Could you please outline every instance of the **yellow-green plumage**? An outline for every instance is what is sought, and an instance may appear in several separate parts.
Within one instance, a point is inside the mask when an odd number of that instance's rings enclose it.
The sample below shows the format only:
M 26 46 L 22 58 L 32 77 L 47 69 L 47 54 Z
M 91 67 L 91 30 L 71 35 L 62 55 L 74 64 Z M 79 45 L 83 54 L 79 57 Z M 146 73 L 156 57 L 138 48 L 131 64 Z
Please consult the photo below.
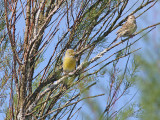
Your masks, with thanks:
M 75 56 L 75 53 L 73 49 L 67 49 L 67 50 L 63 59 L 63 70 L 64 74 L 74 71 L 76 67 L 76 60 L 74 56 Z M 66 89 L 73 81 L 73 78 L 68 79 L 70 78 L 65 78 L 67 79 L 63 81 L 63 87 L 64 85 Z
M 74 56 L 74 50 L 70 49 L 69 48 L 66 52 L 66 53 L 63 59 L 63 71 L 66 72 L 71 72 L 75 70 L 76 66 L 76 60 Z
M 63 70 L 67 72 L 71 72 L 71 71 L 75 70 L 76 63 L 75 58 L 71 57 L 65 57 L 63 61 Z

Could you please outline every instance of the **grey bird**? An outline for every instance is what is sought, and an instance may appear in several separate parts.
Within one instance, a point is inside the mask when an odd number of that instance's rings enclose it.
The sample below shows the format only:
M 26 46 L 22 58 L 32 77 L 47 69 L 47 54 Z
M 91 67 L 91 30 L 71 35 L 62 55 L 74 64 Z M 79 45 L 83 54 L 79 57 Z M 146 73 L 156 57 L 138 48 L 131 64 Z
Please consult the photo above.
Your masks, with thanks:
M 136 30 L 137 29 L 136 20 L 134 15 L 130 15 L 130 17 L 129 15 L 127 20 L 117 32 L 117 39 L 121 37 L 128 37 L 132 35 Z
M 119 39 L 121 37 L 128 37 L 132 36 L 135 31 L 136 31 L 137 27 L 136 20 L 134 15 L 129 15 L 131 16 L 128 16 L 127 20 L 122 26 L 116 33 L 117 33 L 117 37 L 116 38 L 109 46 Z

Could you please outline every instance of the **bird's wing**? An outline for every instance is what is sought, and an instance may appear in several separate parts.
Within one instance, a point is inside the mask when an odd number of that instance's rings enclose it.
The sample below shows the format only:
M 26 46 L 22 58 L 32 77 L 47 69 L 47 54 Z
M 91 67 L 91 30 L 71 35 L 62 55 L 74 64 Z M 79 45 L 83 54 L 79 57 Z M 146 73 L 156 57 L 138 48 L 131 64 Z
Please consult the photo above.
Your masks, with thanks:
M 117 34 L 127 29 L 129 25 L 128 25 L 127 21 L 126 23 L 124 23 L 120 29 L 116 32 Z
M 136 24 L 128 23 L 127 22 L 123 25 L 122 26 L 117 32 L 118 35 L 121 31 L 122 32 L 126 31 L 126 34 L 132 34 L 132 31 L 134 32 L 135 31 L 137 27 L 136 28 Z M 131 32 L 131 33 L 127 33 L 130 32 Z

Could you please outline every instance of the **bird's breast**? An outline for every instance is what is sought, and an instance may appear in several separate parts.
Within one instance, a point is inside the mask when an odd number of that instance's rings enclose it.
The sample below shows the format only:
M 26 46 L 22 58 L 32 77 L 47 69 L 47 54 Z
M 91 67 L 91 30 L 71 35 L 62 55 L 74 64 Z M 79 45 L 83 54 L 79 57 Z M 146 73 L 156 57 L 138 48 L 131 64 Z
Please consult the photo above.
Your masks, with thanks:
M 76 61 L 74 57 L 65 57 L 63 61 L 63 70 L 69 72 L 73 71 L 74 70 L 75 70 L 76 65 Z

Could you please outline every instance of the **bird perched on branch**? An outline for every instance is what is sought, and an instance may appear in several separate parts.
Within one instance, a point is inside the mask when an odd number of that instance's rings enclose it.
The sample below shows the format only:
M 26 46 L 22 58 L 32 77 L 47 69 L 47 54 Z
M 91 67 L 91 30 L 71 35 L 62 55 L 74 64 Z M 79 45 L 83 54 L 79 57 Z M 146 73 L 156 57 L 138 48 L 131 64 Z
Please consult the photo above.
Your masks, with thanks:
M 68 73 L 74 71 L 76 67 L 76 64 L 75 53 L 73 49 L 67 49 L 67 50 L 63 59 L 63 69 L 64 73 Z
M 67 50 L 63 59 L 63 73 L 66 74 L 75 70 L 76 66 L 76 62 L 75 53 L 73 49 L 67 49 Z M 70 78 L 67 78 L 63 83 L 63 87 L 64 85 L 66 89 L 68 86 L 68 85 L 73 81 L 69 80 L 73 78 L 68 79 Z
M 117 39 L 121 37 L 128 37 L 132 35 L 136 30 L 137 29 L 136 20 L 134 15 L 130 15 L 130 17 L 129 15 L 127 20 L 117 32 Z
M 135 32 L 137 28 L 135 16 L 133 15 L 129 15 L 131 16 L 128 16 L 127 20 L 117 32 L 117 37 L 116 38 L 110 45 L 116 41 L 121 37 L 131 37 L 134 32 Z

